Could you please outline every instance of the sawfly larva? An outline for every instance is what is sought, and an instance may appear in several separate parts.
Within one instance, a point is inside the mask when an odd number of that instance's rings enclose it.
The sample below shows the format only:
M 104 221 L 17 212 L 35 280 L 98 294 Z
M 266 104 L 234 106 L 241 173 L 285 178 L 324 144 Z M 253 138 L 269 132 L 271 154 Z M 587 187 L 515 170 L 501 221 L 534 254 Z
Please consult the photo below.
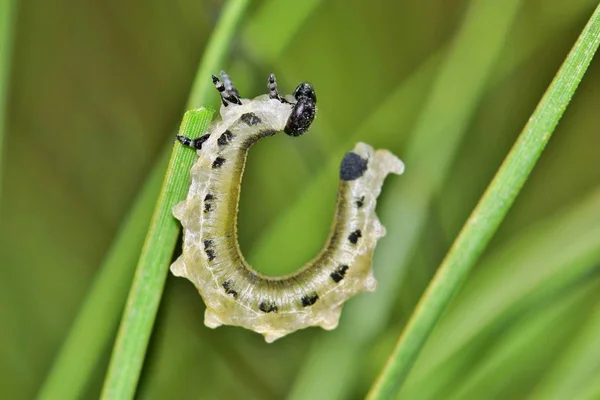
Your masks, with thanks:
M 292 95 L 282 96 L 278 93 L 275 77 L 271 74 L 268 81 L 269 93 L 252 99 L 241 99 L 228 75 L 221 71 L 221 80 L 213 75 L 213 81 L 222 98 L 221 115 L 203 136 L 195 139 L 178 136 L 180 142 L 197 150 L 198 158 L 191 171 L 191 185 L 187 198 L 174 208 L 174 215 L 183 225 L 183 253 L 171 266 L 172 274 L 187 278 L 195 285 L 206 304 L 205 323 L 211 329 L 224 324 L 240 326 L 261 333 L 268 343 L 302 328 L 317 326 L 330 330 L 337 326 L 343 303 L 359 292 L 375 290 L 376 281 L 372 273 L 372 257 L 377 240 L 386 233 L 375 213 L 376 199 L 380 193 L 384 178 L 390 173 L 401 174 L 404 168 L 402 162 L 387 150 L 375 150 L 367 144 L 359 143 L 343 157 L 339 172 L 340 180 L 334 221 L 330 235 L 322 251 L 312 260 L 292 274 L 281 276 L 266 276 L 251 268 L 244 259 L 237 241 L 237 217 L 242 175 L 249 148 L 260 139 L 283 131 L 291 136 L 299 136 L 308 130 L 316 114 L 316 96 L 311 84 L 301 82 Z

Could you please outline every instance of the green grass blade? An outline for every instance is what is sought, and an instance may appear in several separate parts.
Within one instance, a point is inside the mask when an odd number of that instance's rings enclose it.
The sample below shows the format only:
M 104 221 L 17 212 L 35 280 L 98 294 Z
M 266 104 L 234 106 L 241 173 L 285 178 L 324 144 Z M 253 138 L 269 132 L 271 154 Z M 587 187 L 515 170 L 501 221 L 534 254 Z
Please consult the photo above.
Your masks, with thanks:
M 77 399 L 83 396 L 86 386 L 109 342 L 119 321 L 124 306 L 135 268 L 144 240 L 168 162 L 170 153 L 165 151 L 157 162 L 134 203 L 129 215 L 124 221 L 113 243 L 101 265 L 88 294 L 38 395 L 38 399 Z
M 2 197 L 2 181 L 3 149 L 4 139 L 6 135 L 7 125 L 7 110 L 9 90 L 9 79 L 12 61 L 13 35 L 16 13 L 16 0 L 4 0 L 0 5 L 0 202 Z
M 399 395 L 403 398 L 437 399 L 446 395 L 477 378 L 464 379 L 465 365 L 473 365 L 471 349 L 484 359 L 477 344 L 483 341 L 487 344 L 497 342 L 497 334 L 530 309 L 556 297 L 567 288 L 573 287 L 593 274 L 600 256 L 600 226 L 596 223 L 600 218 L 600 190 L 596 189 L 589 195 L 521 231 L 478 263 L 478 267 L 434 329 Z M 558 245 L 561 250 L 559 254 L 550 251 Z
M 131 208 L 130 216 L 119 229 L 120 233 L 112 244 L 109 253 L 100 267 L 98 276 L 80 311 L 63 347 L 58 355 L 40 392 L 40 397 L 48 399 L 76 399 L 86 386 L 117 324 L 118 318 L 123 307 L 133 272 L 133 267 L 140 254 L 144 233 L 139 231 L 141 226 L 147 227 L 161 186 L 168 157 L 171 153 L 172 145 L 170 141 L 163 151 L 163 156 L 148 179 L 143 191 Z M 222 11 L 222 15 L 210 39 L 200 65 L 198 73 L 187 104 L 191 109 L 207 102 L 211 90 L 210 73 L 219 70 L 238 24 L 248 5 L 248 0 L 233 0 L 226 3 Z M 183 175 L 178 178 L 187 185 L 188 169 L 183 168 Z M 96 320 L 91 330 L 85 321 Z M 97 315 L 105 316 L 101 324 L 97 324 Z M 68 386 L 60 382 L 69 382 Z M 162 292 L 162 285 L 158 295 Z M 83 347 L 86 351 L 80 352 Z
M 600 5 L 593 14 L 517 141 L 459 235 L 418 305 L 387 364 L 368 396 L 374 399 L 391 397 L 404 381 L 421 349 L 439 317 L 464 280 L 500 224 L 536 163 L 590 63 L 600 42 Z
M 113 352 L 102 395 L 105 399 L 126 399 L 133 398 L 143 363 L 147 346 L 167 275 L 168 267 L 180 228 L 179 223 L 172 217 L 172 207 L 184 198 L 189 185 L 189 171 L 196 156 L 195 152 L 176 143 L 173 149 L 166 175 L 139 261 Z M 186 112 L 181 125 L 180 134 L 189 137 L 198 137 L 209 127 L 214 111 L 207 109 L 199 109 Z

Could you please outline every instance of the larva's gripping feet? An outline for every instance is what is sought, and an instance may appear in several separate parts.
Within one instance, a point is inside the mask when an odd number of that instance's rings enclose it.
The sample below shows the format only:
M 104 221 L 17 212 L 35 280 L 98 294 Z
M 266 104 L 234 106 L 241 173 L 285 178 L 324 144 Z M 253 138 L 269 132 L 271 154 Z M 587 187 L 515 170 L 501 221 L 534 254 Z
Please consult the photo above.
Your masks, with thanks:
M 295 104 L 284 129 L 285 133 L 291 136 L 299 136 L 308 130 L 313 121 L 316 114 L 316 95 L 314 89 L 309 83 L 303 82 L 296 88 L 293 95 L 297 102 Z
M 277 87 L 277 82 L 274 74 L 272 72 L 269 76 L 268 81 L 268 85 L 267 85 L 269 93 L 269 98 L 274 99 L 276 99 L 283 103 L 287 103 L 287 99 L 286 101 L 278 92 Z
M 220 94 L 223 105 L 226 107 L 230 104 L 242 105 L 237 89 L 233 86 L 233 82 L 227 73 L 223 71 L 220 72 L 222 82 L 217 76 L 213 75 L 212 76 L 213 83 Z
M 204 142 L 208 139 L 210 135 L 209 134 L 205 134 L 205 135 L 193 139 L 185 136 L 179 135 L 176 136 L 176 138 L 182 145 L 193 148 L 197 150 L 201 149 Z

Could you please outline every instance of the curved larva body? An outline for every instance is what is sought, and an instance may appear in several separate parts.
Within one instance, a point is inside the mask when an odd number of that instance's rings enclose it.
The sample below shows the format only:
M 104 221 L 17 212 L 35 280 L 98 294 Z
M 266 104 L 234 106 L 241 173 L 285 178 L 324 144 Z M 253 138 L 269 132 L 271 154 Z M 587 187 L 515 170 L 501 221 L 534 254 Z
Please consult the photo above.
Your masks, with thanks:
M 175 207 L 174 214 L 183 224 L 183 253 L 170 268 L 174 275 L 185 277 L 194 283 L 206 303 L 205 324 L 213 328 L 224 324 L 241 326 L 263 334 L 268 343 L 299 329 L 317 325 L 329 330 L 337 326 L 343 303 L 358 292 L 375 290 L 376 285 L 371 266 L 373 252 L 377 241 L 386 233 L 375 213 L 375 206 L 384 178 L 390 173 L 402 174 L 404 164 L 387 150 L 375 150 L 366 144 L 360 143 L 343 160 L 340 171 L 340 183 L 334 222 L 331 234 L 321 253 L 295 273 L 280 277 L 267 277 L 252 269 L 243 258 L 238 246 L 236 222 L 241 179 L 248 150 L 258 139 L 283 131 L 294 104 L 263 96 L 250 100 L 243 99 L 241 105 L 221 107 L 221 119 L 215 122 L 208 131 L 210 135 L 198 152 L 199 157 L 191 171 L 191 185 L 187 198 Z

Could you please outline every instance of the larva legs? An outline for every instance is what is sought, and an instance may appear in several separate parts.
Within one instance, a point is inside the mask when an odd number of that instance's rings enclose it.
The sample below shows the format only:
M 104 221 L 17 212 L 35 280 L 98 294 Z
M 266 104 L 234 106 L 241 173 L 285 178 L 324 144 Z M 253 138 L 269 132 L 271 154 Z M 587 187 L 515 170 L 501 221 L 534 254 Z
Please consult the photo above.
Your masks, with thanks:
M 219 91 L 223 105 L 226 107 L 230 104 L 242 105 L 238 92 L 235 88 L 231 79 L 228 74 L 221 70 L 222 83 L 216 75 L 212 75 L 212 79 L 215 86 L 218 91 Z
M 276 99 L 283 103 L 283 102 L 287 102 L 282 98 L 278 92 L 277 87 L 277 82 L 274 74 L 272 72 L 269 76 L 268 81 L 268 85 L 267 85 L 269 92 L 269 98 L 274 99 Z
M 201 149 L 204 142 L 206 142 L 210 136 L 209 134 L 206 134 L 194 139 L 181 135 L 177 135 L 176 138 L 182 145 L 193 148 L 197 150 Z
M 223 105 L 226 107 L 230 104 L 242 105 L 238 90 L 234 87 L 231 79 L 225 71 L 221 71 L 220 73 L 222 81 L 214 75 L 212 75 L 212 79 L 216 89 L 217 89 L 220 94 Z M 177 135 L 176 138 L 182 145 L 198 150 L 202 150 L 202 145 L 207 141 L 211 134 L 206 134 L 196 138 L 191 138 L 181 135 Z

